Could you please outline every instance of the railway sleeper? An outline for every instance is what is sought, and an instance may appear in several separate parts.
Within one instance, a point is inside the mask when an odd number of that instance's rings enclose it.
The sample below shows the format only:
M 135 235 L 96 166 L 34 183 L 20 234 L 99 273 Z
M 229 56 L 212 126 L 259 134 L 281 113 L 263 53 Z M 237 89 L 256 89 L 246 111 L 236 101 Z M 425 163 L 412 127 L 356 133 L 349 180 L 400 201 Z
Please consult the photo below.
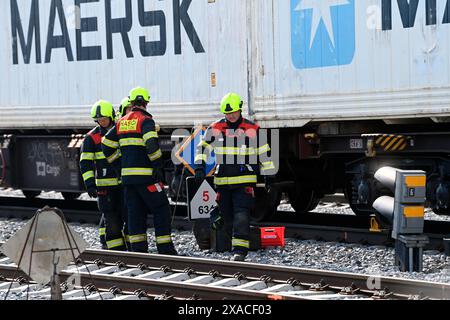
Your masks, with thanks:
M 157 270 L 149 272 L 136 276 L 136 278 L 145 279 L 159 279 L 169 275 L 173 273 L 171 272 L 167 272 L 160 270 Z

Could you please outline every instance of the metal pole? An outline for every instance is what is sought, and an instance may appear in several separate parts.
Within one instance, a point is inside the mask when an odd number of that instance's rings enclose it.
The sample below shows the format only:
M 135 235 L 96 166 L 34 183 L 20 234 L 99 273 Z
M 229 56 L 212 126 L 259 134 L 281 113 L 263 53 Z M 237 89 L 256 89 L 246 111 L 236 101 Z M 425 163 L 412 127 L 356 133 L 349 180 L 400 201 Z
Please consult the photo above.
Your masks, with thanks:
M 412 247 L 410 247 L 409 250 L 409 254 L 408 258 L 409 262 L 409 270 L 407 271 L 411 272 L 414 271 L 413 266 L 413 255 L 414 251 Z
M 61 289 L 59 276 L 57 272 L 57 266 L 59 262 L 59 257 L 55 262 L 55 258 L 57 249 L 52 249 L 53 255 L 53 274 L 51 282 L 51 300 L 62 300 L 62 293 Z
M 421 272 L 422 272 L 423 266 L 423 249 L 421 246 L 419 249 L 419 253 L 418 262 L 419 260 L 418 270 L 416 271 Z

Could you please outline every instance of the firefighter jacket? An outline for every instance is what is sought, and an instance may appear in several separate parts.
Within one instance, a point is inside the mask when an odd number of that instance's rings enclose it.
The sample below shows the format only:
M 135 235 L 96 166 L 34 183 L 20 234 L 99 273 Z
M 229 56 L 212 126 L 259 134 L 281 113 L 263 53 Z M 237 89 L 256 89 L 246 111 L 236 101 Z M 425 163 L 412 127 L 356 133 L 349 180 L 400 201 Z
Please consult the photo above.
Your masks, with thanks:
M 102 137 L 107 133 L 107 129 L 102 128 L 101 126 L 97 126 L 86 135 L 81 148 L 80 167 L 82 175 L 86 188 L 87 189 L 97 188 L 98 190 L 107 189 L 113 187 L 117 187 L 120 183 L 117 172 L 107 161 L 102 151 L 101 144 Z
M 204 169 L 209 156 L 214 151 L 217 165 L 215 173 L 214 182 L 217 187 L 251 186 L 257 183 L 257 175 L 273 175 L 275 170 L 274 163 L 267 157 L 270 150 L 269 143 L 261 139 L 259 126 L 251 121 L 241 117 L 236 123 L 230 123 L 225 118 L 215 122 L 207 129 L 202 141 L 198 144 L 195 159 L 195 165 L 196 169 Z
M 150 114 L 141 108 L 134 107 L 131 112 L 119 120 L 115 127 L 110 130 L 104 138 L 102 142 L 102 149 L 109 163 L 113 163 L 120 160 L 121 166 L 121 172 L 122 184 L 127 185 L 144 184 L 146 185 L 155 184 L 157 181 L 154 174 L 154 168 L 162 168 L 162 152 L 159 146 L 157 133 L 155 127 L 155 123 Z

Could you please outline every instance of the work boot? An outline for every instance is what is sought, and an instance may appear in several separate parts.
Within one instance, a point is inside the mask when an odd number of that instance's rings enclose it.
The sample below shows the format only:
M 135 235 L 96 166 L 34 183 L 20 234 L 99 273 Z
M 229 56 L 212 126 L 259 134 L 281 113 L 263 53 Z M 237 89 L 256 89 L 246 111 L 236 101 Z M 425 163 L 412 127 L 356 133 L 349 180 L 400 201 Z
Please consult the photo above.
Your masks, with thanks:
M 166 255 L 172 255 L 177 256 L 178 254 L 178 253 L 175 248 L 171 247 L 173 248 L 171 248 L 168 250 L 163 251 L 159 252 L 159 254 Z
M 233 261 L 245 261 L 245 259 L 246 255 L 242 253 L 235 253 L 231 258 L 230 260 Z

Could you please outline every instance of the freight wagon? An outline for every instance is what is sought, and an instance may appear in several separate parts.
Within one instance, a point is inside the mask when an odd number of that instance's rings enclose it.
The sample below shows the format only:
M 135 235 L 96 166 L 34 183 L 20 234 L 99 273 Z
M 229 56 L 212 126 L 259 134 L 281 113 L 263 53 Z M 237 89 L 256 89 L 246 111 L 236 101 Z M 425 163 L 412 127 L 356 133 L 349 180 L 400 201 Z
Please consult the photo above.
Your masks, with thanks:
M 377 168 L 386 165 L 407 169 L 421 169 L 427 171 L 427 201 L 436 213 L 448 214 L 450 178 L 450 132 L 448 124 L 450 117 L 450 0 L 321 0 L 38 0 L 9 0 L 0 2 L 0 68 L 3 80 L 0 89 L 0 178 L 3 184 L 24 190 L 30 197 L 43 190 L 60 190 L 67 197 L 77 196 L 83 189 L 78 168 L 79 149 L 83 136 L 94 124 L 89 117 L 90 105 L 101 98 L 118 104 L 131 88 L 140 85 L 151 91 L 150 111 L 161 128 L 160 134 L 167 159 L 166 174 L 178 174 L 170 160 L 170 153 L 174 144 L 170 136 L 176 128 L 190 129 L 196 123 L 207 124 L 220 117 L 218 104 L 224 94 L 233 90 L 244 97 L 246 115 L 264 127 L 278 130 L 280 156 L 277 189 L 258 191 L 259 205 L 266 210 L 257 210 L 260 219 L 273 213 L 283 193 L 287 194 L 297 213 L 312 210 L 323 196 L 343 189 L 356 215 L 372 213 L 372 201 L 384 191 L 372 177 Z

